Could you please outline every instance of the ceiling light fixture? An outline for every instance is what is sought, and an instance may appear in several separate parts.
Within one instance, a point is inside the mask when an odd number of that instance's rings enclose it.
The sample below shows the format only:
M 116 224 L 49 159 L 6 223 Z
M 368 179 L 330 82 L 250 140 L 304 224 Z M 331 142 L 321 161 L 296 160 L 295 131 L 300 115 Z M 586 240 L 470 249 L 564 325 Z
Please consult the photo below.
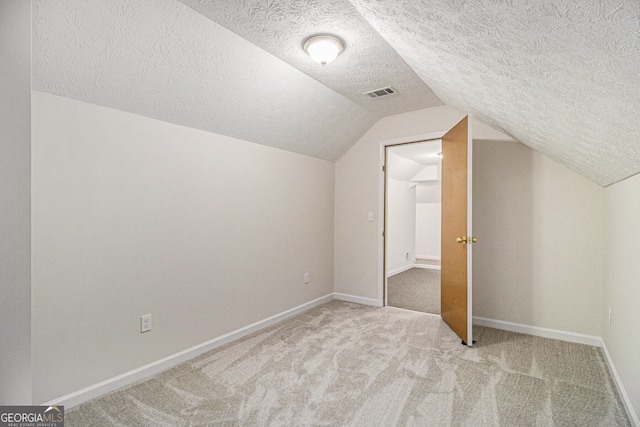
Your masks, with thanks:
M 336 36 L 328 35 L 315 35 L 317 36 L 312 36 L 305 40 L 303 47 L 313 60 L 319 63 L 323 66 L 335 60 L 340 53 L 344 50 L 345 46 L 343 41 Z

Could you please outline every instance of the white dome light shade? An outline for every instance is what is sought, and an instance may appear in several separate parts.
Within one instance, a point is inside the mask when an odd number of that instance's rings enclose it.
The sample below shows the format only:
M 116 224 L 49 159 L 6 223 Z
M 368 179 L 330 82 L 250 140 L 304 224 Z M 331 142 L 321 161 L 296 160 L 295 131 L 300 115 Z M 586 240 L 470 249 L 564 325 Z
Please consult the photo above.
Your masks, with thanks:
M 323 66 L 335 60 L 340 53 L 344 50 L 344 43 L 338 38 L 334 36 L 324 35 L 320 35 L 316 36 L 313 36 L 307 39 L 304 44 L 304 49 L 310 56 L 313 60 L 319 63 Z

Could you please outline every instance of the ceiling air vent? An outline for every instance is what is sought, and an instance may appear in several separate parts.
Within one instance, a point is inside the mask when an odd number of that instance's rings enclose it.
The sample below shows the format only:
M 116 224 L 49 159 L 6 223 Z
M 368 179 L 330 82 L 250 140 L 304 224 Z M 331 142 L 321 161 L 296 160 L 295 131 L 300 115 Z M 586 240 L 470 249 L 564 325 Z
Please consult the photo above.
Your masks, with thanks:
M 371 98 L 376 98 L 393 94 L 398 93 L 395 89 L 390 86 L 387 87 L 363 93 Z

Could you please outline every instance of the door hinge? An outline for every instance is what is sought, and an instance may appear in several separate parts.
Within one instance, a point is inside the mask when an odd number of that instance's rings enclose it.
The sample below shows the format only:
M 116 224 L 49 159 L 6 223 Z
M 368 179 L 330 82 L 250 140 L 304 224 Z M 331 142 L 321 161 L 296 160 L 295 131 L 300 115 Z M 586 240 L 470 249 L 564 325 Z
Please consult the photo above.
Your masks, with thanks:
M 385 172 L 385 165 L 382 166 L 382 171 Z

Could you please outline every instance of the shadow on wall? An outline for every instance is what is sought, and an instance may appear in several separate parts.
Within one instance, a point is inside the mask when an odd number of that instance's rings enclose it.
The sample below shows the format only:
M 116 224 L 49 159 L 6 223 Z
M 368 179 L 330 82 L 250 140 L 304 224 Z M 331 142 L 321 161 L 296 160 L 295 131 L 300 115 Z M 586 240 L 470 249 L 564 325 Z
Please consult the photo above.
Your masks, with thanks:
M 531 324 L 533 306 L 531 302 L 534 290 L 533 251 L 533 187 L 532 182 L 533 152 L 519 143 L 482 140 L 474 140 L 473 157 L 473 233 L 480 241 L 473 247 L 473 316 Z

